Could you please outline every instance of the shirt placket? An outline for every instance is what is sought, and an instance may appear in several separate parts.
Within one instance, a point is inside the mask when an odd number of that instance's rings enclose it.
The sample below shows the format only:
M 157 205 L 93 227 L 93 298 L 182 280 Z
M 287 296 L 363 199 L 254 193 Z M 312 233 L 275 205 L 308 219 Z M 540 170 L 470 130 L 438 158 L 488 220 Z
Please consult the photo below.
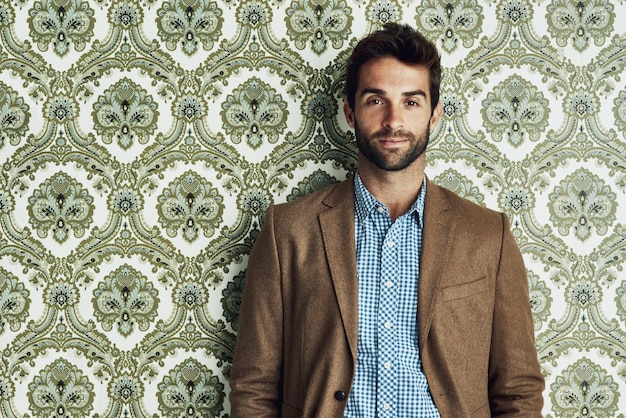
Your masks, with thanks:
M 397 281 L 398 275 L 398 237 L 397 228 L 388 225 L 388 230 L 382 242 L 381 255 L 381 270 L 379 291 L 378 318 L 379 350 L 378 362 L 379 390 L 379 398 L 377 404 L 377 417 L 397 417 L 396 363 L 397 355 L 397 324 L 398 285 Z

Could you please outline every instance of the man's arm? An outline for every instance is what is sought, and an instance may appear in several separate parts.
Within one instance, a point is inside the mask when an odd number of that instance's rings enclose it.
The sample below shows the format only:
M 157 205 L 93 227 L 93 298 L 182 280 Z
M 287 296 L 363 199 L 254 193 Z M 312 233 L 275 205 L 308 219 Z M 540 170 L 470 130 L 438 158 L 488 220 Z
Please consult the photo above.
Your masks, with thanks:
M 246 275 L 244 294 L 240 309 L 238 334 L 230 380 L 231 389 L 230 398 L 232 418 L 248 418 L 279 417 L 281 398 L 281 369 L 283 358 L 283 316 L 280 268 L 274 233 L 274 212 L 271 206 L 267 212 L 264 226 L 255 243 L 249 259 Z
M 489 397 L 492 416 L 508 416 L 541 417 L 543 402 L 544 379 L 541 373 L 534 341 L 534 331 L 529 299 L 527 276 L 522 257 L 511 233 L 508 218 L 503 214 L 503 239 L 496 285 L 495 303 L 489 373 Z

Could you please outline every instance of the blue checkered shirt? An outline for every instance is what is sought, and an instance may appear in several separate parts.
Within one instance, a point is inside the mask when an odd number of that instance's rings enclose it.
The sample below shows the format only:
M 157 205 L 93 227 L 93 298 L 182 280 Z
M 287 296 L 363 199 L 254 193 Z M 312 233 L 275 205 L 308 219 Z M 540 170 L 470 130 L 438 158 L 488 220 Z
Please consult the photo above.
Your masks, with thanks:
M 423 214 L 426 185 L 424 180 L 420 194 L 409 211 L 392 222 L 387 208 L 373 197 L 365 187 L 357 173 L 355 177 L 355 221 L 358 287 L 358 332 L 357 363 L 353 382 L 344 414 L 344 418 L 381 418 L 390 417 L 411 418 L 440 416 L 430 394 L 419 355 L 417 322 L 419 265 L 422 243 Z

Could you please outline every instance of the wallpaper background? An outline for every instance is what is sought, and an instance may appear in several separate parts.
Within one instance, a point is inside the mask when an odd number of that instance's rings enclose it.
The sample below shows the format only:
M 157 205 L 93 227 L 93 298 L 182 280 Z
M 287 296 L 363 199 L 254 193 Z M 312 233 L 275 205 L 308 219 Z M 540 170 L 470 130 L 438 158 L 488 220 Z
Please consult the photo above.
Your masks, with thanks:
M 615 0 L 479 0 L 291 0 L 0 0 L 0 417 L 208 417 L 229 415 L 229 374 L 247 258 L 269 204 L 291 200 L 346 177 L 355 167 L 355 140 L 341 113 L 344 63 L 355 41 L 387 21 L 403 21 L 417 26 L 440 46 L 445 70 L 442 85 L 444 115 L 429 148 L 427 174 L 438 183 L 482 205 L 507 211 L 527 266 L 538 353 L 546 379 L 545 417 L 623 417 L 626 410 L 626 87 L 626 4 Z

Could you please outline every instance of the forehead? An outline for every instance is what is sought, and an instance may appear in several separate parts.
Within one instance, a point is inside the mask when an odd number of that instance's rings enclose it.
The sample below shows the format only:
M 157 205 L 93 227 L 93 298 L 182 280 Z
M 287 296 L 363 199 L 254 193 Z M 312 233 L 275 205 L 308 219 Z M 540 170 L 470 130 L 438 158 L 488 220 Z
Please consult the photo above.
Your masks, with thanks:
M 418 64 L 409 64 L 402 62 L 395 58 L 391 57 L 382 57 L 369 60 L 362 65 L 359 71 L 357 87 L 357 94 L 366 89 L 371 89 L 387 91 L 391 92 L 422 91 L 429 97 L 430 77 L 429 72 L 427 68 Z

